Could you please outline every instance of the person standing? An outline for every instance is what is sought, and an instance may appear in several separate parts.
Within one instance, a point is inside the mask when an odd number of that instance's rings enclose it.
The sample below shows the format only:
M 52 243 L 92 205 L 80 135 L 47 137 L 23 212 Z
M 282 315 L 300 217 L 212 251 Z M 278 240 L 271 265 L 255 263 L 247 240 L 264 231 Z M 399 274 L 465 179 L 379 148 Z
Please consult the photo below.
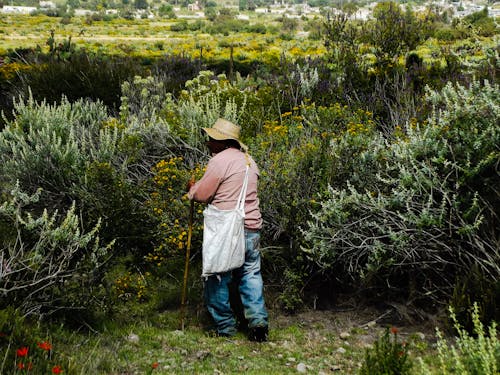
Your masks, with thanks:
M 268 317 L 263 294 L 263 283 L 260 267 L 260 232 L 262 225 L 262 219 L 259 207 L 259 200 L 257 192 L 259 173 L 257 165 L 247 152 L 247 147 L 239 140 L 241 128 L 227 120 L 219 118 L 211 128 L 203 128 L 204 133 L 208 136 L 207 146 L 212 155 L 207 165 L 206 171 L 200 180 L 196 182 L 192 181 L 188 183 L 188 199 L 203 203 L 209 203 L 222 210 L 230 210 L 235 208 L 242 187 L 247 165 L 249 165 L 248 185 L 245 200 L 245 260 L 243 265 L 235 270 L 206 277 L 204 283 L 204 292 L 205 304 L 215 323 L 217 336 L 232 337 L 237 331 L 235 318 L 229 302 L 229 284 L 234 278 L 238 286 L 239 293 L 244 310 L 245 317 L 248 321 L 249 333 L 249 340 L 263 342 L 268 340 Z

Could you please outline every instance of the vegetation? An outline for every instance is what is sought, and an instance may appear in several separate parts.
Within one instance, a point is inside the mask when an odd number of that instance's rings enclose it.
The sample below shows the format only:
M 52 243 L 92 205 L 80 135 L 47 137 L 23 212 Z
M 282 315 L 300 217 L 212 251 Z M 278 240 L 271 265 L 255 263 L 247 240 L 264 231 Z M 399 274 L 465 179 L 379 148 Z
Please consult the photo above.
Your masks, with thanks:
M 35 368 L 39 371 L 108 373 L 162 371 L 169 373 L 233 371 L 284 373 L 309 367 L 327 372 L 338 360 L 346 373 L 399 373 L 452 371 L 457 368 L 494 374 L 499 367 L 495 323 L 499 318 L 500 249 L 498 227 L 500 138 L 497 28 L 484 11 L 454 22 L 435 10 L 419 15 L 394 3 L 379 3 L 369 22 L 330 15 L 323 20 L 279 19 L 266 23 L 236 20 L 231 9 L 213 13 L 213 20 L 147 20 L 97 17 L 62 19 L 45 16 L 7 16 L 0 21 L 3 41 L 27 32 L 31 44 L 4 49 L 0 67 L 2 126 L 0 133 L 0 341 L 1 373 Z M 452 306 L 458 349 L 451 348 L 439 333 L 437 351 L 415 339 L 407 351 L 396 329 L 370 332 L 379 337 L 367 352 L 358 348 L 339 360 L 339 338 L 328 334 L 329 327 L 319 327 L 321 335 L 312 337 L 299 326 L 279 326 L 270 337 L 279 346 L 244 346 L 239 335 L 233 343 L 204 336 L 205 318 L 194 318 L 202 310 L 200 270 L 201 206 L 196 207 L 189 291 L 190 324 L 187 332 L 176 332 L 189 209 L 184 187 L 192 175 L 200 176 L 208 157 L 200 129 L 211 125 L 220 116 L 242 125 L 243 138 L 261 169 L 260 197 L 265 226 L 263 233 L 263 271 L 271 310 L 293 313 L 307 308 L 332 306 L 346 294 L 358 293 L 364 303 L 381 303 L 412 323 Z M 253 361 L 254 351 L 273 360 Z M 32 32 L 23 31 L 22 22 L 29 22 Z M 481 307 L 467 314 L 474 302 Z M 492 326 L 487 335 L 480 324 Z M 110 338 L 95 334 L 108 331 Z M 132 331 L 140 332 L 139 344 Z

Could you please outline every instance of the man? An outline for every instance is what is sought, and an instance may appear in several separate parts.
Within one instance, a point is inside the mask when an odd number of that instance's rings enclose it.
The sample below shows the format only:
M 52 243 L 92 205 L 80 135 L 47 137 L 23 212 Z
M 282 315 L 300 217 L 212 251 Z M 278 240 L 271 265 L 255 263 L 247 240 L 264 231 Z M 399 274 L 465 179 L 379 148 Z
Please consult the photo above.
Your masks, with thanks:
M 229 284 L 234 276 L 237 283 L 240 296 L 244 310 L 244 314 L 248 322 L 250 340 L 260 342 L 267 341 L 268 335 L 268 315 L 264 304 L 262 276 L 260 270 L 260 231 L 262 222 L 257 191 L 259 172 L 258 167 L 246 151 L 247 147 L 239 140 L 241 127 L 223 119 L 218 119 L 212 128 L 202 128 L 208 137 L 207 145 L 212 155 L 202 179 L 195 183 L 191 181 L 188 185 L 188 198 L 197 202 L 209 203 L 222 210 L 234 210 L 243 182 L 248 162 L 249 170 L 247 191 L 245 201 L 245 262 L 241 267 L 233 271 L 207 277 L 204 286 L 205 303 L 216 325 L 216 332 L 218 336 L 230 337 L 236 333 L 236 320 L 230 306 L 229 299 Z

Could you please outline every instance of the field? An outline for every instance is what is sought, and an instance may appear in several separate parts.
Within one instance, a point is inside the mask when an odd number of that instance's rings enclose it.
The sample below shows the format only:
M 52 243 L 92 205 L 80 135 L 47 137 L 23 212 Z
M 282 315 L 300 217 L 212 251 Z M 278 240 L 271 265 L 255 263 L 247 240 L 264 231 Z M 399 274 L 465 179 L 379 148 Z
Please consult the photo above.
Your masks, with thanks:
M 130 55 L 146 57 L 160 57 L 166 54 L 178 54 L 199 59 L 201 47 L 204 59 L 228 59 L 230 52 L 228 46 L 235 45 L 234 60 L 264 59 L 271 61 L 279 59 L 283 55 L 293 58 L 304 56 L 316 57 L 326 52 L 321 42 L 310 40 L 305 36 L 284 40 L 278 32 L 260 34 L 241 32 L 231 35 L 212 35 L 195 31 L 170 31 L 171 26 L 182 22 L 193 24 L 197 21 L 164 21 L 115 19 L 110 21 L 94 21 L 87 23 L 85 18 L 78 17 L 72 18 L 69 24 L 61 24 L 60 18 L 43 16 L 3 15 L 0 24 L 1 53 L 13 48 L 34 48 L 39 45 L 42 49 L 48 48 L 46 43 L 53 30 L 57 43 L 70 39 L 77 46 L 93 52 L 103 52 L 107 54 Z M 258 21 L 269 26 L 277 23 L 268 17 L 260 17 Z

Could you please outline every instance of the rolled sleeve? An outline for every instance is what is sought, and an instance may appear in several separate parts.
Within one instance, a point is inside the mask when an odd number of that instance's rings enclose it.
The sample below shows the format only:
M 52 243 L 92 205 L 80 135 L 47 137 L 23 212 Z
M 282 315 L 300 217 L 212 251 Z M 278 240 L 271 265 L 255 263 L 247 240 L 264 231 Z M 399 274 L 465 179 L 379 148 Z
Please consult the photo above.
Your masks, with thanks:
M 221 177 L 217 167 L 212 159 L 207 165 L 207 168 L 202 178 L 192 186 L 188 193 L 188 198 L 197 202 L 204 203 L 210 203 L 215 195 L 219 186 L 221 182 Z

